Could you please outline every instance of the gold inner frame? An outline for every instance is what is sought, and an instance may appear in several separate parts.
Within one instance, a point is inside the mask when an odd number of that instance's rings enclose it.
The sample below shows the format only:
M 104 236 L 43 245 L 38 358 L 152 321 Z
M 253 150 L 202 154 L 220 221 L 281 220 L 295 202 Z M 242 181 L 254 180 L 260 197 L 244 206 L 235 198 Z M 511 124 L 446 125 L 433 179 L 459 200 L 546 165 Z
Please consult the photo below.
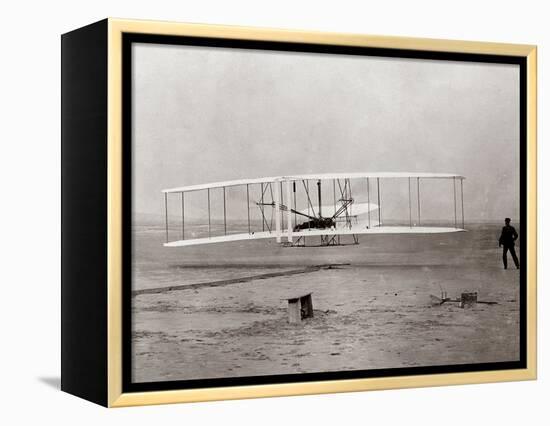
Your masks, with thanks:
M 109 17 L 108 26 L 108 383 L 108 403 L 109 407 L 282 396 L 449 385 L 526 380 L 536 379 L 536 341 L 537 333 L 536 314 L 537 248 L 537 154 L 536 146 L 537 128 L 537 53 L 536 46 L 529 45 L 383 36 L 331 33 L 229 26 L 114 19 Z M 527 58 L 527 260 L 527 369 L 522 369 L 406 376 L 278 384 L 179 390 L 123 393 L 122 388 L 122 103 L 122 33 L 136 33 L 181 36 L 190 36 L 322 44 L 331 45 L 375 47 L 382 48 L 503 55 Z

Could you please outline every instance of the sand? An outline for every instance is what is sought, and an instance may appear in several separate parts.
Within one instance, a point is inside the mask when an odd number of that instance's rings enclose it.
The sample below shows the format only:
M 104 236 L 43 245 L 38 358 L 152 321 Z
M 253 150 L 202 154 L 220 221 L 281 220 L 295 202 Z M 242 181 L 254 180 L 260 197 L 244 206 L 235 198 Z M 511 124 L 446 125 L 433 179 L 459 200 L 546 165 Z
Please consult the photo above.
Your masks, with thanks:
M 514 269 L 502 270 L 497 240 L 500 225 L 468 225 L 470 232 L 429 236 L 361 236 L 359 245 L 317 248 L 284 248 L 271 241 L 258 241 L 180 248 L 162 248 L 163 231 L 161 227 L 143 226 L 135 228 L 132 308 L 133 316 L 133 382 L 145 382 L 300 373 L 511 361 L 519 360 L 519 272 Z M 288 324 L 287 298 L 312 291 L 314 317 L 297 324 Z M 440 295 L 443 289 L 452 299 L 467 291 L 477 291 L 480 300 L 495 301 L 496 305 L 479 304 L 472 308 L 462 309 L 455 303 L 433 306 L 429 294 Z

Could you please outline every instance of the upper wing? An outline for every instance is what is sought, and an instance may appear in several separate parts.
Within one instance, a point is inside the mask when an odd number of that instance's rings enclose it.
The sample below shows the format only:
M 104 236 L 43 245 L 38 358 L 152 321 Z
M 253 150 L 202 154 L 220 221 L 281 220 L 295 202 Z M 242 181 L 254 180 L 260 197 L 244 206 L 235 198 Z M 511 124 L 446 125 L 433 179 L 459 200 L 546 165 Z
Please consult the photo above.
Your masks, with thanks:
M 170 188 L 161 190 L 164 193 L 176 193 L 197 191 L 210 189 L 217 188 L 230 187 L 244 185 L 249 185 L 267 183 L 272 183 L 281 178 L 279 177 L 263 177 L 265 178 L 249 179 L 243 179 L 217 182 L 202 184 Z
M 314 174 L 280 176 L 249 179 L 241 179 L 178 187 L 163 189 L 162 193 L 174 193 L 196 191 L 205 189 L 257 184 L 266 183 L 271 183 L 279 181 L 321 180 L 344 179 L 378 178 L 382 179 L 395 178 L 450 179 L 454 178 L 459 179 L 465 179 L 465 177 L 457 174 L 443 173 L 427 173 L 405 172 L 378 172 L 374 173 L 336 173 Z

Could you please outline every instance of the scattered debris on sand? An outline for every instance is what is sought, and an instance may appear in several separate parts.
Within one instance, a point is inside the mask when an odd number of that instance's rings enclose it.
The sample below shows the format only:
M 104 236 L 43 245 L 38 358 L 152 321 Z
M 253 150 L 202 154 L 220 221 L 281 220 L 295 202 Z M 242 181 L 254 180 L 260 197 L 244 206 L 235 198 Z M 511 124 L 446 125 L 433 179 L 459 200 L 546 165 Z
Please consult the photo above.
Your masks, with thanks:
M 430 294 L 430 301 L 432 306 L 436 306 L 441 305 L 448 302 L 453 303 L 458 303 L 461 309 L 462 308 L 475 306 L 475 304 L 480 304 L 495 305 L 499 302 L 491 301 L 482 301 L 477 299 L 477 292 L 462 292 L 460 298 L 452 299 L 448 297 L 446 292 L 442 292 L 441 297 Z

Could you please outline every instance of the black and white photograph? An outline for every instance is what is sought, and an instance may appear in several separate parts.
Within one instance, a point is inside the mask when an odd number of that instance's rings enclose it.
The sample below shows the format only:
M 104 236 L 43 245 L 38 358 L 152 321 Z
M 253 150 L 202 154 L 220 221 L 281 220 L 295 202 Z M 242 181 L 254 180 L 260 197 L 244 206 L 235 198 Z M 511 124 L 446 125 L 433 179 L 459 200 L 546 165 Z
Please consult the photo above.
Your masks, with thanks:
M 419 368 L 457 367 L 461 371 L 518 365 L 521 359 L 521 316 L 522 226 L 520 150 L 521 102 L 520 65 L 495 61 L 406 57 L 396 55 L 335 53 L 134 41 L 131 45 L 131 383 L 142 383 L 296 375 L 297 379 L 311 373 L 415 371 Z

